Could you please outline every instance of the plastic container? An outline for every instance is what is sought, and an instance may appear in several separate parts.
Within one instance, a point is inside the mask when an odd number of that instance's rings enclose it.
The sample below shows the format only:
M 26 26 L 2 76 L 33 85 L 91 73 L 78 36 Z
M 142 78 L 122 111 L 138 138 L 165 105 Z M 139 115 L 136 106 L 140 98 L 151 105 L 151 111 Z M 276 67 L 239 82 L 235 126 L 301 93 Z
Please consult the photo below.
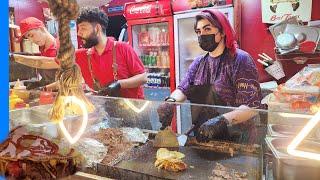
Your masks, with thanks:
M 23 108 L 28 107 L 28 103 L 27 105 L 25 102 L 19 102 L 15 104 L 15 108 L 17 109 L 18 108 Z
M 305 124 L 313 115 L 307 113 L 310 113 L 300 110 L 293 110 L 291 107 L 291 103 L 286 103 L 277 101 L 276 96 L 275 98 L 274 94 L 270 94 L 267 101 L 268 107 L 268 124 L 273 124 L 292 125 L 299 125 L 304 126 Z
M 40 105 L 51 104 L 54 102 L 54 97 L 52 92 L 41 92 L 40 94 L 39 103 Z

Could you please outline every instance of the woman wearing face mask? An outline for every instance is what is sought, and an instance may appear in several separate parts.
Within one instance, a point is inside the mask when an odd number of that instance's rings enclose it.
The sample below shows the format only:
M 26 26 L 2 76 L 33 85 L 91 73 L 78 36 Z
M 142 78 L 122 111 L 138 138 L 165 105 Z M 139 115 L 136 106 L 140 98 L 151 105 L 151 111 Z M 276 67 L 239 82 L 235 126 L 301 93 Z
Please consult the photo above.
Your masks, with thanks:
M 244 141 L 254 143 L 256 136 L 256 130 L 254 127 L 252 118 L 257 114 L 252 108 L 261 108 L 260 102 L 262 97 L 258 79 L 258 72 L 251 56 L 246 52 L 237 48 L 237 44 L 235 40 L 235 34 L 228 20 L 223 13 L 217 10 L 205 10 L 196 16 L 196 21 L 194 27 L 195 32 L 198 37 L 199 46 L 205 51 L 207 51 L 206 55 L 197 57 L 190 66 L 188 72 L 175 91 L 165 100 L 168 102 L 182 102 L 187 99 L 194 103 L 239 107 L 239 109 L 220 115 L 211 108 L 203 108 L 191 107 L 192 123 L 197 127 L 194 132 L 198 141 L 207 141 L 211 139 L 231 139 L 227 126 L 232 124 L 239 127 L 241 134 L 237 141 Z M 169 103 L 165 103 L 158 108 L 159 118 L 162 124 L 162 129 L 170 125 L 172 118 L 174 109 L 174 105 Z

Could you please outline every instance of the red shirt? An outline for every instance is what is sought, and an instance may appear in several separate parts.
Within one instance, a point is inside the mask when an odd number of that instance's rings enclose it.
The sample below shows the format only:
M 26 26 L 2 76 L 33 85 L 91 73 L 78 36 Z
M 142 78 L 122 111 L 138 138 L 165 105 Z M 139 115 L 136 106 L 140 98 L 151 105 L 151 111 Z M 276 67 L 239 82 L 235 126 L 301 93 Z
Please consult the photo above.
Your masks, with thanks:
M 118 80 L 122 79 L 126 79 L 136 75 L 144 73 L 145 71 L 144 67 L 141 61 L 131 46 L 125 43 L 121 42 L 117 42 L 116 47 L 116 61 L 118 65 Z M 101 86 L 103 87 L 111 83 L 114 79 L 112 65 L 112 51 L 114 39 L 110 37 L 108 38 L 104 52 L 100 56 L 97 52 L 95 48 L 91 48 L 92 51 L 91 60 L 93 75 L 100 83 Z M 90 73 L 88 64 L 87 55 L 87 49 L 80 49 L 76 51 L 76 63 L 80 66 L 83 78 L 90 88 L 93 88 L 93 78 Z M 131 98 L 138 98 L 142 99 L 144 98 L 142 85 L 141 87 L 127 89 L 121 88 L 120 93 L 122 97 Z
M 56 39 L 56 43 L 52 43 L 50 46 L 47 50 L 44 50 L 44 46 L 43 46 L 39 48 L 41 55 L 41 56 L 52 57 L 56 57 L 57 53 L 58 53 L 59 45 L 59 41 L 60 40 Z
M 50 45 L 48 49 L 44 50 L 44 46 L 43 46 L 39 48 L 41 55 L 41 56 L 52 57 L 56 57 L 57 53 L 58 53 L 59 45 L 59 40 L 57 39 L 56 38 L 55 42 Z M 45 69 L 39 69 L 38 71 L 43 78 L 50 83 L 55 81 L 55 75 L 57 70 L 55 69 L 49 69 L 43 70 Z M 55 62 L 58 64 L 58 63 L 56 60 Z

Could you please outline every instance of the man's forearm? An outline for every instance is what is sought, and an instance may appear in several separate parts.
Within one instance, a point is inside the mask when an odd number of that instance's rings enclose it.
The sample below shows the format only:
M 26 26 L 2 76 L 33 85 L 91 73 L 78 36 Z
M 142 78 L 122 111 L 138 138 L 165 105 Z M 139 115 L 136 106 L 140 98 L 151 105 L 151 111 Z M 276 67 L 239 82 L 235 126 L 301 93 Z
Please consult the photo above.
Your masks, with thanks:
M 121 88 L 135 88 L 140 86 L 146 83 L 147 81 L 147 73 L 141 73 L 143 74 L 139 74 L 134 76 L 127 79 L 123 79 L 119 80 L 119 82 L 121 86 Z
M 14 54 L 13 57 L 15 62 L 31 67 L 41 69 L 58 69 L 60 66 L 54 61 L 54 57 L 35 56 L 31 56 L 21 55 Z
M 46 89 L 49 91 L 57 90 L 59 87 L 59 83 L 57 80 L 56 82 L 46 85 Z

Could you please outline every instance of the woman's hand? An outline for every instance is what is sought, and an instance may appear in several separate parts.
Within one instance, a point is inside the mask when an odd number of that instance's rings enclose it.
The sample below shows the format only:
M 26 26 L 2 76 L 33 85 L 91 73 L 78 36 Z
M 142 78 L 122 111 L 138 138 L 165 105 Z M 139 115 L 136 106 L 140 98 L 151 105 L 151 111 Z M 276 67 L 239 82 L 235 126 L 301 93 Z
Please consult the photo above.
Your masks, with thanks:
M 210 119 L 201 125 L 199 129 L 195 132 L 196 138 L 199 142 L 207 142 L 212 139 L 229 139 L 229 134 L 227 126 L 228 122 L 224 117 L 223 115 Z

